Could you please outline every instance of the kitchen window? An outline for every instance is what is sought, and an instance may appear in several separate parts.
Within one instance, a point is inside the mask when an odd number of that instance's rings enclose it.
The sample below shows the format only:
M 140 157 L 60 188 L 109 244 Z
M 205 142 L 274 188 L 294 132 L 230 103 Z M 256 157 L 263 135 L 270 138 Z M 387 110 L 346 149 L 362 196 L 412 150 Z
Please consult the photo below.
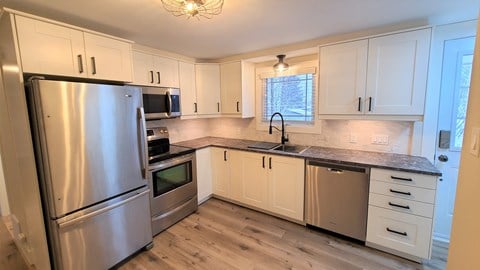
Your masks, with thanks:
M 266 122 L 270 120 L 270 116 L 276 112 L 280 112 L 283 116 L 286 122 L 306 124 L 313 124 L 315 115 L 314 110 L 315 76 L 311 73 L 304 74 L 292 75 L 285 76 L 266 78 L 263 79 L 263 113 L 262 120 Z

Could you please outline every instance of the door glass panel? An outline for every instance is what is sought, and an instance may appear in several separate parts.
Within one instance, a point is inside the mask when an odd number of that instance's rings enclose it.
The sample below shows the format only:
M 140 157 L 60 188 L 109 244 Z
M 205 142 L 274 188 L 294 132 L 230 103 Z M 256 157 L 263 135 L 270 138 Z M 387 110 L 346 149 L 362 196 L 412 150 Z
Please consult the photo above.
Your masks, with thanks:
M 455 84 L 454 107 L 452 120 L 452 127 L 453 133 L 451 145 L 451 150 L 457 151 L 461 150 L 463 140 L 466 114 L 468 101 L 469 90 L 473 57 L 472 53 L 459 53 L 458 58 L 457 70 L 458 78 Z
M 189 161 L 166 169 L 157 171 L 153 173 L 153 186 L 154 198 L 160 195 L 168 192 L 176 188 L 181 186 L 192 182 L 192 163 L 193 162 Z
M 164 113 L 168 111 L 167 108 L 167 97 L 166 95 L 156 94 L 143 94 L 143 104 L 145 112 L 146 113 Z

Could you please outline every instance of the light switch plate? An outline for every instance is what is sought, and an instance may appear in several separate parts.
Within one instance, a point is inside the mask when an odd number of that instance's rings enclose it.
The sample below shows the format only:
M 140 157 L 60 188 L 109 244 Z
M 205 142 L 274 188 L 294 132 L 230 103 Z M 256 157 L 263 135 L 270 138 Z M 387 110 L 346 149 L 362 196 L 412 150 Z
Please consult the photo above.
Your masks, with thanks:
M 476 157 L 479 157 L 480 151 L 480 128 L 473 128 L 472 131 L 472 137 L 471 139 L 469 152 Z

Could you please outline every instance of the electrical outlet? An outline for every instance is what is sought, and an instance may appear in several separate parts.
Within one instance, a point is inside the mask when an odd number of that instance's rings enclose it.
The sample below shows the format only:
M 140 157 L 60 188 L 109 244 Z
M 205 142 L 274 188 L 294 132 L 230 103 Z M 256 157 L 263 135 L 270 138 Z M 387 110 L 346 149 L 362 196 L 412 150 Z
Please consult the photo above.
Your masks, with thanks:
M 371 138 L 371 142 L 372 144 L 383 145 L 388 145 L 389 143 L 389 137 L 388 135 L 374 134 Z

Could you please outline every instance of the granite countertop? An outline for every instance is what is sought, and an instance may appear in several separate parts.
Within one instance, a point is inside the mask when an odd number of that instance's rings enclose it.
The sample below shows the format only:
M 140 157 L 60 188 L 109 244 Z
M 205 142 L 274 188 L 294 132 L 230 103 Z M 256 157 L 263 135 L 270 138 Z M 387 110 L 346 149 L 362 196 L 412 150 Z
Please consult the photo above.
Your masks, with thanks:
M 176 145 L 198 149 L 213 146 L 239 150 L 287 156 L 296 157 L 325 162 L 341 164 L 362 166 L 402 171 L 438 176 L 441 176 L 441 172 L 427 159 L 423 157 L 399 154 L 344 149 L 313 146 L 309 148 L 301 153 L 291 153 L 272 150 L 252 149 L 247 146 L 257 142 L 252 140 L 233 139 L 216 137 L 204 137 L 196 139 L 174 143 Z

